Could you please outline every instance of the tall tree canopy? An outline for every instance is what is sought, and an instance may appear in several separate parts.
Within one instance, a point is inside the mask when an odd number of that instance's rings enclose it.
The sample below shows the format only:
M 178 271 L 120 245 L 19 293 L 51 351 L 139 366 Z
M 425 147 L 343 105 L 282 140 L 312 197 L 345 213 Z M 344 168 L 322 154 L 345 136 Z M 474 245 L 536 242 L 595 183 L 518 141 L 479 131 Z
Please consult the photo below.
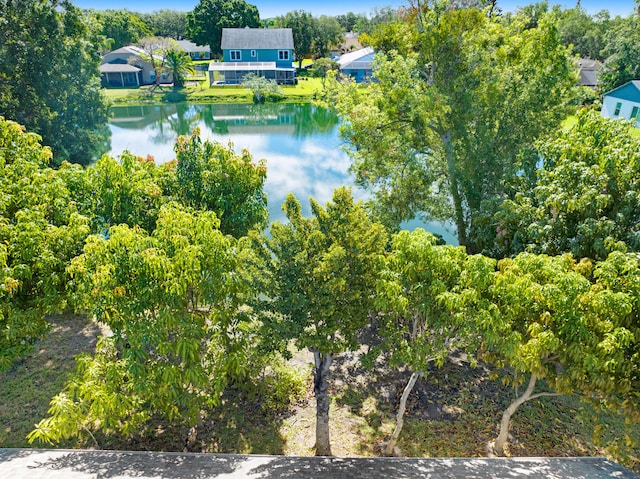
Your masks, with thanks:
M 260 27 L 260 17 L 257 7 L 242 0 L 201 0 L 187 16 L 187 24 L 186 29 L 188 38 L 200 45 L 209 45 L 213 54 L 221 54 L 222 28 L 242 28 L 247 27 L 256 28 Z
M 80 163 L 88 163 L 104 150 L 104 142 L 107 137 L 107 106 L 100 92 L 99 55 L 100 46 L 92 35 L 94 28 L 80 10 L 67 1 L 45 0 L 0 0 L 0 9 L 2 16 L 0 23 L 0 115 L 24 125 L 27 129 L 41 135 L 43 143 L 53 149 L 55 161 L 59 163 L 64 159 Z
M 599 80 L 599 89 L 602 94 L 629 81 L 640 78 L 640 36 L 640 11 L 636 14 L 617 22 L 616 28 L 609 28 L 606 43 L 603 52 L 606 58 Z
M 162 9 L 151 13 L 139 14 L 143 20 L 151 30 L 151 34 L 155 36 L 168 37 L 178 40 L 185 38 L 186 32 L 187 12 L 166 9 Z
M 303 59 L 312 53 L 313 40 L 316 32 L 316 21 L 311 13 L 301 10 L 296 10 L 275 18 L 274 26 L 280 28 L 291 28 L 294 42 L 294 52 L 300 68 L 301 68 Z
M 484 11 L 472 8 L 461 9 L 430 2 L 408 17 L 405 29 L 390 25 L 391 40 L 386 38 L 387 28 L 383 28 L 373 39 L 375 44 L 405 45 L 403 55 L 390 51 L 378 56 L 375 74 L 377 81 L 364 90 L 353 85 L 337 89 L 337 108 L 344 118 L 343 135 L 351 146 L 352 166 L 357 182 L 375 192 L 375 206 L 387 224 L 396 225 L 420 212 L 429 218 L 454 221 L 457 229 L 459 243 L 472 251 L 477 249 L 475 217 L 483 208 L 486 200 L 498 197 L 504 193 L 504 179 L 519 171 L 518 154 L 538 137 L 551 131 L 566 114 L 566 102 L 576 80 L 566 49 L 560 45 L 553 20 L 543 15 L 536 27 L 529 27 L 529 17 L 516 16 L 510 20 L 487 16 Z M 396 35 L 403 35 L 397 42 L 392 40 Z
M 126 10 L 101 10 L 94 13 L 97 21 L 101 26 L 100 33 L 106 37 L 107 41 L 107 49 L 114 50 L 129 45 L 136 44 L 141 37 L 150 36 L 152 32 L 148 25 L 143 21 L 140 15 Z
M 252 294 L 243 264 L 251 255 L 249 241 L 235 239 L 220 232 L 215 214 L 207 211 L 192 213 L 173 202 L 161 207 L 156 228 L 151 235 L 139 228 L 120 225 L 111 228 L 109 238 L 97 234 L 89 238 L 82 254 L 74 259 L 70 268 L 77 305 L 87 311 L 112 331 L 113 335 L 101 339 L 95 355 L 80 357 L 77 374 L 52 401 L 51 416 L 42 420 L 31 435 L 31 440 L 38 439 L 51 442 L 92 430 L 117 431 L 126 435 L 141 427 L 154 415 L 195 426 L 203 408 L 216 403 L 229 378 L 238 378 L 244 376 L 248 347 L 243 325 L 252 319 L 243 302 Z

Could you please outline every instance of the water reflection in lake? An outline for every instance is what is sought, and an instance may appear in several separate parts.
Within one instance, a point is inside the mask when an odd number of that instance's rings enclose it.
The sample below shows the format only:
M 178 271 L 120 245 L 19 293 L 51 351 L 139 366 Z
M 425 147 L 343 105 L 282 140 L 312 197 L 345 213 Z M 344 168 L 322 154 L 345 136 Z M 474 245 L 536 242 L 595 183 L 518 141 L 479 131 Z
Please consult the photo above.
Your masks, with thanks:
M 309 104 L 272 104 L 262 105 L 240 104 L 179 104 L 112 107 L 113 115 L 109 125 L 111 132 L 111 155 L 116 157 L 126 149 L 139 156 L 153 156 L 158 164 L 175 159 L 173 148 L 178 135 L 189 135 L 196 126 L 200 128 L 202 138 L 207 138 L 225 143 L 233 143 L 235 149 L 247 148 L 255 160 L 263 159 L 267 161 L 268 173 L 265 189 L 268 195 L 270 220 L 284 220 L 281 205 L 290 191 L 302 202 L 304 214 L 309 214 L 308 197 L 312 196 L 323 204 L 330 200 L 335 188 L 344 184 L 353 185 L 353 177 L 348 173 L 349 159 L 342 149 L 338 131 L 338 118 L 328 110 Z M 429 229 L 442 235 L 448 242 L 455 243 L 455 237 L 439 225 L 430 225 Z M 354 197 L 363 198 L 365 193 L 353 187 Z

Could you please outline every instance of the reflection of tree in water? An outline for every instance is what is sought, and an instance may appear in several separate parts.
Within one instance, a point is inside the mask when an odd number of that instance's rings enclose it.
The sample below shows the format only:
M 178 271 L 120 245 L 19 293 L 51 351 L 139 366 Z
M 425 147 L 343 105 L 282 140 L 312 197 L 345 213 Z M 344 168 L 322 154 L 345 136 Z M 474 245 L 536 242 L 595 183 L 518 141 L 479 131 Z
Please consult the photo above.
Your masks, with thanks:
M 295 137 L 299 138 L 318 133 L 332 132 L 338 121 L 338 116 L 326 109 L 310 104 L 270 103 L 266 104 L 226 104 L 200 105 L 203 109 L 201 119 L 214 134 L 227 135 L 230 131 L 230 127 L 242 129 L 246 128 L 266 126 L 282 126 L 289 125 Z
M 176 142 L 178 136 L 190 134 L 193 129 L 201 119 L 201 110 L 200 106 L 187 103 L 179 103 L 170 105 L 164 105 L 160 107 L 160 116 L 157 121 L 152 124 L 153 129 L 157 133 L 150 138 L 154 143 L 161 144 L 172 144 Z
M 305 104 L 303 105 L 297 105 L 298 109 L 296 113 L 297 120 L 295 124 L 296 126 L 295 134 L 297 138 L 302 138 L 314 133 L 331 133 L 338 122 L 338 116 L 328 109 L 311 104 Z
M 214 134 L 226 136 L 232 133 L 288 133 L 299 139 L 314 134 L 331 133 L 338 122 L 338 116 L 327 109 L 310 104 L 273 103 L 260 105 L 248 104 L 191 104 L 186 102 L 157 105 L 121 106 L 112 109 L 113 116 L 110 122 L 120 128 L 147 131 L 151 142 L 162 145 L 173 145 L 179 135 L 189 135 L 196 125 L 203 123 Z M 105 147 L 104 152 L 111 149 L 109 140 Z

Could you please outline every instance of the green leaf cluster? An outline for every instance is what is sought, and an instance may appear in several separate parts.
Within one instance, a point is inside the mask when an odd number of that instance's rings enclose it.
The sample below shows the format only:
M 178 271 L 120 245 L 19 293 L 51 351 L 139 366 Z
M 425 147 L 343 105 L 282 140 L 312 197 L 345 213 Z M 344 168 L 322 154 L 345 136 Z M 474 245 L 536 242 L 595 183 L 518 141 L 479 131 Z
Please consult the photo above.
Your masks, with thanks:
M 43 316 L 66 307 L 65 285 L 67 277 L 65 269 L 69 261 L 81 251 L 83 242 L 89 232 L 88 220 L 80 215 L 62 175 L 48 166 L 52 157 L 50 148 L 41 146 L 39 137 L 34 134 L 25 134 L 23 127 L 0 118 L 0 370 L 9 367 L 15 358 L 25 353 L 30 347 L 46 331 L 47 323 Z
M 640 209 L 640 142 L 629 135 L 630 124 L 602 118 L 595 112 L 584 111 L 579 113 L 576 125 L 566 132 L 558 132 L 551 140 L 537 144 L 536 156 L 542 160 L 541 167 L 536 171 L 533 185 L 521 184 L 512 199 L 504 200 L 494 218 L 494 237 L 489 236 L 488 250 L 495 255 L 505 255 L 525 251 L 555 255 L 570 251 L 576 258 L 605 259 L 610 252 L 616 250 L 638 251 L 640 244 L 638 229 Z

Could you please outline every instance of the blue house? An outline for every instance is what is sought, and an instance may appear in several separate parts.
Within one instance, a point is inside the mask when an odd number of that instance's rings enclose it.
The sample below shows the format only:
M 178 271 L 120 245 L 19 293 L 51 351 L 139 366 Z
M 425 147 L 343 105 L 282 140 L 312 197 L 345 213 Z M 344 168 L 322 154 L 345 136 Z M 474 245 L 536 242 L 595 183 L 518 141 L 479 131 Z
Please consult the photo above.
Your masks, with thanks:
M 246 74 L 253 73 L 276 81 L 281 84 L 294 84 L 296 71 L 293 65 L 294 57 L 294 47 L 292 30 L 287 28 L 271 29 L 236 28 L 224 28 L 222 32 L 221 48 L 223 53 L 223 62 L 212 62 L 209 67 L 210 84 L 238 84 Z
M 372 62 L 374 58 L 374 51 L 373 47 L 367 47 L 359 50 L 341 55 L 338 61 L 340 71 L 343 75 L 351 77 L 358 83 L 367 82 L 371 80 L 372 72 Z

